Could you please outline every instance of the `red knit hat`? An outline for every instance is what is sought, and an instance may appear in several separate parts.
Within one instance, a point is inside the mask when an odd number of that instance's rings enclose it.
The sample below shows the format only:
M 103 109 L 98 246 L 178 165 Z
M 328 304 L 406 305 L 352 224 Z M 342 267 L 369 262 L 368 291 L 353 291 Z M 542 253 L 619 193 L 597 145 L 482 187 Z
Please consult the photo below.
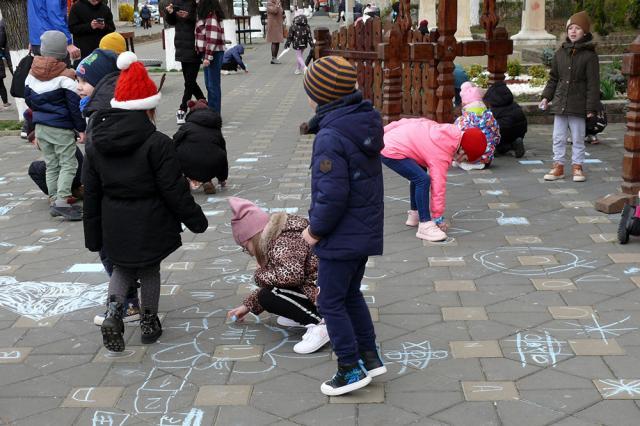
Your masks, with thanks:
M 472 163 L 479 159 L 486 151 L 487 142 L 485 134 L 479 128 L 473 127 L 464 131 L 461 140 L 461 145 L 467 156 L 468 161 Z
M 143 64 L 139 62 L 136 55 L 132 52 L 127 51 L 119 55 L 117 62 L 118 69 L 122 70 L 117 82 L 115 90 L 114 97 L 111 101 L 111 107 L 129 110 L 150 110 L 155 108 L 160 104 L 161 96 L 156 85 L 150 78 Z

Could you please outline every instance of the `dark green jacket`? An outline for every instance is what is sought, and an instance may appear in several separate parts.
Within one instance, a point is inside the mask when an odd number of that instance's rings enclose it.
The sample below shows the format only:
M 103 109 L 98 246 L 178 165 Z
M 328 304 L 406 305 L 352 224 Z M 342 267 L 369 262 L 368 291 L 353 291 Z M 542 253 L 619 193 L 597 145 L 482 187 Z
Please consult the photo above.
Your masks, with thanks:
M 588 112 L 597 112 L 600 95 L 599 61 L 595 49 L 595 45 L 591 34 L 587 33 L 581 40 L 572 43 L 567 39 L 555 53 L 549 79 L 541 97 L 552 102 L 550 112 L 554 114 L 571 115 L 585 117 Z

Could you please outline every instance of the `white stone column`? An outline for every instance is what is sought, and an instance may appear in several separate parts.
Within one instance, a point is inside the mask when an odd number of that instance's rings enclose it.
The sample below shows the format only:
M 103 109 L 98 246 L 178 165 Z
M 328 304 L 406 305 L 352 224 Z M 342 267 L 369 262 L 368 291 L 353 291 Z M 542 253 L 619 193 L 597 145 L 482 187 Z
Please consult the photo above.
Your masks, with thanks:
M 175 35 L 175 30 L 174 26 L 169 28 L 165 29 L 164 33 L 165 43 L 165 69 L 168 71 L 176 70 L 179 71 L 181 70 L 181 63 L 175 60 L 175 47 L 174 43 Z
M 231 41 L 231 44 L 226 45 L 227 48 L 232 47 L 238 44 L 238 39 L 236 31 L 237 27 L 235 19 L 224 19 L 223 22 L 223 27 L 226 41 Z
M 522 18 L 522 26 L 519 33 L 511 37 L 515 46 L 551 46 L 555 45 L 556 37 L 546 32 L 545 25 L 545 0 L 525 0 Z
M 345 0 L 345 21 L 346 25 L 352 24 L 353 22 L 353 12 L 354 0 Z
M 471 0 L 470 13 L 470 23 L 472 26 L 476 26 L 480 24 L 480 0 Z
M 14 51 L 9 51 L 12 66 L 14 71 L 22 59 L 27 56 L 29 52 L 26 48 L 22 50 Z M 25 99 L 21 98 L 14 98 L 15 104 L 17 109 L 18 117 L 18 121 L 24 121 L 24 113 L 28 108 L 26 104 Z M 1 65 L 4 66 L 4 64 Z
M 455 37 L 458 41 L 469 40 L 473 40 L 472 35 L 470 29 L 470 10 L 471 12 L 470 1 L 472 0 L 461 0 L 457 2 L 457 11 L 458 15 L 457 28 L 457 32 L 455 33 Z
M 418 21 L 425 19 L 428 21 L 429 28 L 437 27 L 436 4 L 436 0 L 420 0 L 419 6 L 418 17 Z

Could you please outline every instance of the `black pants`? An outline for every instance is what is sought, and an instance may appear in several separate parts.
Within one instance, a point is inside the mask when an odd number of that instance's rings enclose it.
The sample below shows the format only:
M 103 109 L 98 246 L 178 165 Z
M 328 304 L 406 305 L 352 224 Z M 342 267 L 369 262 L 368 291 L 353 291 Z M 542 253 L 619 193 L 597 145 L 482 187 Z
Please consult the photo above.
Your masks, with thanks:
M 239 66 L 236 60 L 232 58 L 228 63 L 223 63 L 221 68 L 222 70 L 231 71 L 237 71 L 239 67 Z
M 0 96 L 2 100 L 2 102 L 6 104 L 8 101 L 7 91 L 5 86 L 4 83 L 4 78 L 3 78 L 1 79 L 0 80 Z M 0 61 L 0 62 L 3 65 L 2 61 Z
M 184 92 L 181 105 L 180 103 L 180 110 L 185 111 L 187 110 L 187 103 L 193 96 L 197 100 L 206 98 L 199 86 L 197 82 L 197 79 L 200 67 L 200 62 L 181 62 L 184 81 Z
M 258 294 L 258 300 L 262 307 L 268 312 L 291 319 L 303 325 L 312 324 L 318 324 L 321 319 L 316 307 L 302 292 L 294 289 L 284 289 L 278 288 L 268 289 L 262 288 Z
M 500 143 L 496 147 L 496 151 L 500 154 L 504 154 L 513 149 L 513 142 L 518 138 L 524 138 L 526 133 L 525 128 L 520 126 L 510 127 L 500 128 L 500 136 L 501 134 Z
M 48 195 L 48 189 L 46 183 L 46 165 L 44 161 L 33 161 L 28 170 L 29 175 L 35 184 L 42 190 L 44 194 Z M 72 185 L 72 189 L 75 189 L 81 186 L 81 173 L 83 161 L 83 155 L 80 149 L 76 146 L 75 156 L 78 163 L 78 167 Z

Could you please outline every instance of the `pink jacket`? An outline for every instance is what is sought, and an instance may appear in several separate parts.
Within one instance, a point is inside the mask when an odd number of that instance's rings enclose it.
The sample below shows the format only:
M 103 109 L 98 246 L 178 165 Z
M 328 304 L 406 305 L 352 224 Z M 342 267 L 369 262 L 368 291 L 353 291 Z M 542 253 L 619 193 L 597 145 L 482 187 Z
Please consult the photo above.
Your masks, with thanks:
M 452 161 L 461 141 L 462 133 L 455 124 L 443 124 L 423 118 L 416 119 L 403 119 L 388 124 L 384 129 L 384 139 L 385 147 L 381 153 L 384 157 L 395 159 L 412 159 L 422 166 L 428 168 L 431 180 L 430 203 L 431 212 L 434 219 L 443 216 L 446 206 L 446 189 L 447 173 Z

